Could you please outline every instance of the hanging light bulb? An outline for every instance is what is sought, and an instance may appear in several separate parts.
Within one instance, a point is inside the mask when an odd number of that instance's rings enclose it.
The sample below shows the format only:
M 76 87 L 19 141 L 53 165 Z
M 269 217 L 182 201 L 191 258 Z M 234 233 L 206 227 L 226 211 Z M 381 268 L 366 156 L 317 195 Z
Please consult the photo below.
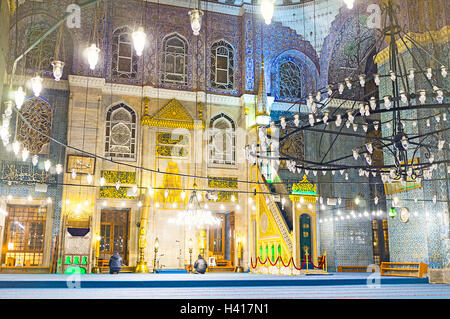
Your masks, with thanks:
M 142 201 L 138 201 L 137 205 L 138 207 L 142 207 L 143 206 Z
M 338 86 L 339 94 L 342 94 L 344 90 L 344 84 L 343 83 L 339 83 L 339 88 Z
M 371 155 L 373 152 L 373 148 L 372 143 L 368 143 L 367 145 L 366 143 L 366 148 Z
M 309 124 L 312 126 L 314 126 L 314 117 L 312 113 L 310 113 L 309 116 Z
M 375 110 L 376 108 L 376 99 L 375 97 L 371 97 L 369 103 L 372 110 Z
M 326 124 L 328 120 L 329 116 L 328 118 L 328 112 L 325 112 L 323 119 L 323 122 Z
M 120 180 L 117 180 L 115 184 L 116 191 L 117 190 L 119 190 L 121 185 L 121 184 Z
M 432 163 L 434 162 L 434 154 L 430 154 L 429 158 L 429 162 Z
M 368 125 L 367 124 L 363 124 L 362 126 L 364 131 L 367 132 L 368 130 Z
M 359 111 L 362 117 L 363 116 L 365 115 L 365 110 L 364 103 L 359 103 Z
M 397 80 L 396 79 L 396 75 L 394 71 L 393 73 L 392 69 L 389 73 L 390 73 L 390 79 L 393 81 Z
M 384 100 L 384 104 L 386 108 L 387 109 L 389 110 L 392 104 L 392 103 L 389 96 L 385 96 L 383 98 Z
M 330 98 L 333 93 L 332 87 L 331 85 L 327 85 L 327 90 L 328 98 Z
M 352 9 L 354 5 L 354 0 L 344 0 L 344 2 L 346 5 L 348 9 Z
M 351 111 L 349 112 L 348 113 L 348 120 L 352 125 L 354 121 L 354 117 Z
M 366 118 L 368 116 L 370 116 L 370 112 L 369 105 L 366 104 L 365 107 L 365 114 Z
M 317 91 L 316 96 L 316 101 L 319 102 L 321 101 L 321 91 Z
M 20 110 L 24 102 L 25 98 L 25 92 L 24 92 L 22 87 L 21 86 L 16 90 L 14 95 L 15 99 L 15 103 L 18 110 Z
M 231 201 L 234 202 L 236 201 L 235 195 L 233 193 L 231 196 Z
M 45 171 L 46 171 L 48 172 L 51 166 L 51 161 L 48 159 L 44 161 L 44 167 Z
M 427 68 L 426 76 L 430 81 L 432 77 L 433 76 L 432 72 L 432 68 Z
M 102 188 L 105 184 L 106 182 L 106 181 L 104 177 L 102 177 L 101 176 L 100 181 L 99 183 Z
M 407 139 L 406 135 L 403 135 L 401 139 L 401 141 L 402 147 L 406 150 L 407 150 L 409 145 L 408 138 Z
M 414 80 L 415 76 L 415 70 L 416 69 L 412 68 L 408 70 L 408 77 L 410 80 Z
M 141 56 L 143 52 L 145 46 L 146 40 L 146 33 L 145 33 L 143 28 L 141 27 L 140 26 L 137 30 L 132 33 L 132 35 L 133 45 L 136 51 L 136 55 L 139 56 Z
M 365 85 L 365 76 L 366 75 L 362 74 L 359 76 L 359 80 L 361 87 L 363 87 L 364 89 Z
M 420 92 L 419 90 L 420 97 L 419 95 L 419 100 L 421 104 L 425 104 L 426 100 L 426 92 L 425 90 L 421 90 Z
M 32 158 L 32 162 L 33 166 L 36 166 L 38 163 L 38 155 L 33 155 Z
M 62 173 L 62 165 L 60 164 L 56 164 L 56 168 L 55 166 L 56 172 L 58 175 Z
M 339 205 L 341 205 L 342 200 L 341 199 L 339 196 L 337 200 Z
M 375 74 L 374 77 L 374 81 L 377 87 L 378 86 L 380 85 L 380 79 L 379 74 Z
M 180 195 L 182 200 L 184 200 L 186 195 L 185 191 L 182 191 Z
M 90 184 L 92 183 L 93 179 L 92 175 L 89 173 L 88 172 L 87 179 L 87 183 Z
M 294 123 L 297 128 L 299 125 L 299 114 L 295 114 L 294 117 Z
M 265 21 L 266 24 L 269 25 L 273 16 L 274 9 L 274 5 L 273 0 L 261 0 L 261 12 Z
M 342 116 L 343 115 L 339 114 L 336 116 L 336 120 L 335 123 L 337 127 L 341 127 L 340 126 L 342 123 Z
M 22 159 L 24 162 L 28 159 L 29 155 L 29 151 L 25 148 L 23 148 L 22 151 Z
M 401 100 L 403 103 L 407 103 L 408 99 L 407 101 L 407 97 L 405 91 L 401 90 L 400 93 Z
M 348 180 L 349 178 L 349 176 L 347 172 L 345 174 L 345 180 Z
M 100 49 L 98 48 L 97 47 L 95 43 L 93 43 L 83 52 L 85 52 L 85 56 L 86 56 L 91 70 L 94 70 L 97 64 L 99 59 L 99 55 Z
M 359 156 L 359 154 L 357 150 L 355 149 L 352 150 L 354 159 L 357 160 Z
M 39 97 L 40 94 L 42 90 L 42 86 L 43 80 L 39 75 L 37 75 L 30 80 L 33 93 L 34 93 L 34 96 Z
M 280 119 L 280 124 L 283 130 L 284 129 L 286 128 L 286 120 L 285 116 L 282 116 Z
M 445 66 L 441 66 L 441 74 L 443 78 L 446 78 L 448 73 L 447 72 L 447 68 Z
M 349 88 L 347 89 L 351 89 L 352 88 L 352 84 L 349 78 L 345 78 L 345 82 L 347 87 Z
M 374 128 L 377 132 L 379 126 L 379 122 L 374 122 Z
M 377 205 L 378 204 L 378 200 L 379 200 L 377 196 L 375 196 L 374 199 L 374 204 Z
M 437 102 L 441 104 L 443 103 L 444 98 L 442 89 L 439 88 L 435 86 L 434 89 L 437 95 L 436 98 Z
M 63 74 L 63 68 L 65 64 L 65 63 L 61 61 L 55 60 L 56 61 L 52 61 L 51 64 L 53 67 L 53 75 L 55 79 L 55 81 L 59 81 L 61 78 Z
M 441 150 L 442 150 L 445 144 L 445 140 L 439 140 L 438 143 L 438 149 Z
M 15 155 L 17 156 L 20 150 L 20 146 L 21 146 L 20 142 L 16 140 L 16 142 L 15 140 L 12 144 L 12 148 Z
M 356 133 L 358 126 L 355 122 L 353 125 L 353 129 Z

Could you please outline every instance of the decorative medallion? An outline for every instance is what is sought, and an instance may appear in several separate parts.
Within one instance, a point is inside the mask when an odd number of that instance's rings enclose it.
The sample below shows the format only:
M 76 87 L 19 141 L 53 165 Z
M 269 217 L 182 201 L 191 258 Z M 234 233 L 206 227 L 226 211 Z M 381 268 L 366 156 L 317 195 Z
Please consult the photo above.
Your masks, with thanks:
M 408 208 L 404 207 L 400 210 L 399 218 L 401 222 L 402 221 L 404 223 L 408 222 L 410 217 L 410 212 Z

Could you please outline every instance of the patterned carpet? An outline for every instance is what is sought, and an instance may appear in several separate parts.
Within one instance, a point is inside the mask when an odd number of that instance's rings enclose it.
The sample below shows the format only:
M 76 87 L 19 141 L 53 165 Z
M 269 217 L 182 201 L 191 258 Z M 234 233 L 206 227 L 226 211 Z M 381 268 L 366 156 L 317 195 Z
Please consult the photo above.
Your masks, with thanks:
M 352 285 L 348 283 L 343 285 L 336 285 L 332 282 L 342 282 L 342 280 L 366 280 L 370 274 L 362 273 L 333 273 L 333 276 L 287 276 L 244 274 L 215 274 L 197 275 L 175 274 L 129 274 L 111 275 L 107 274 L 83 275 L 77 278 L 58 274 L 0 274 L 0 283 L 23 281 L 29 282 L 43 282 L 52 283 L 65 281 L 68 285 L 63 288 L 0 288 L 0 299 L 117 299 L 266 299 L 311 299 L 409 299 L 413 298 L 424 299 L 450 299 L 450 284 L 442 284 L 414 283 L 411 278 L 397 277 L 382 277 L 381 284 L 377 287 L 370 287 L 374 283 Z M 89 282 L 94 285 L 99 282 L 114 284 L 121 281 L 138 283 L 143 281 L 159 283 L 163 286 L 155 288 L 137 288 L 133 287 L 115 288 L 83 288 L 83 283 Z M 223 280 L 234 282 L 245 282 L 247 286 L 238 284 L 233 287 L 216 287 L 209 285 Z M 163 287 L 167 282 L 184 282 L 185 287 L 171 288 Z M 257 287 L 251 285 L 251 281 L 266 282 L 267 286 L 261 285 Z M 191 284 L 200 282 L 208 285 L 204 287 L 188 287 Z M 294 281 L 302 281 L 301 285 L 293 285 Z M 304 285 L 309 283 L 313 284 L 320 281 L 321 285 Z
M 214 288 L 179 288 L 175 289 L 159 288 L 128 288 L 124 289 L 120 288 L 98 289 L 94 288 L 82 289 L 1 289 L 0 299 L 84 299 L 210 299 L 315 299 L 412 299 L 416 298 L 423 299 L 450 299 L 450 284 L 422 284 L 420 285 L 388 285 L 377 288 L 369 288 L 365 286 L 323 286 L 315 288 L 307 287 L 260 287 L 256 289 L 252 287 Z

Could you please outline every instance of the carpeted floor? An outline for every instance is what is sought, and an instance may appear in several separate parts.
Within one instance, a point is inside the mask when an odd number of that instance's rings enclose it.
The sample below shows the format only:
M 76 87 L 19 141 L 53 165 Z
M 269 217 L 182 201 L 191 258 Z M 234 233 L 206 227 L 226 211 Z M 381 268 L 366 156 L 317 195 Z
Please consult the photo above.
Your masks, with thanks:
M 370 279 L 373 274 L 367 273 L 334 273 L 330 276 L 286 276 L 251 274 L 210 274 L 200 275 L 178 274 L 121 274 L 117 275 L 101 274 L 94 274 L 74 276 L 55 274 L 0 274 L 0 299 L 24 298 L 39 299 L 109 299 L 114 298 L 133 299 L 215 299 L 219 298 L 238 299 L 262 299 L 266 298 L 299 299 L 311 298 L 342 299 L 357 298 L 408 299 L 412 298 L 429 299 L 450 299 L 450 284 L 429 284 L 427 279 L 383 276 L 378 287 L 372 287 L 377 282 Z

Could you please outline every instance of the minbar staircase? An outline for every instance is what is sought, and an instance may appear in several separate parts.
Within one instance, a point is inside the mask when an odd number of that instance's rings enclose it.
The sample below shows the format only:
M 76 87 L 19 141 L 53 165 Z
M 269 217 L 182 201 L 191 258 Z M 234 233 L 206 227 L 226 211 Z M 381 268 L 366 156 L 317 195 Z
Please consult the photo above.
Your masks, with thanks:
M 292 214 L 288 213 L 283 214 L 280 206 L 273 200 L 273 196 L 270 195 L 272 192 L 271 188 L 267 182 L 265 178 L 258 167 L 257 169 L 258 173 L 258 180 L 260 189 L 263 194 L 264 198 L 268 203 L 267 205 L 269 211 L 273 217 L 280 232 L 280 234 L 284 241 L 292 257 L 293 247 L 293 234 L 291 233 L 292 227 L 292 222 L 286 217 Z M 276 187 L 273 184 L 272 187 Z M 290 201 L 286 201 L 286 205 L 287 203 Z M 282 185 L 281 183 L 277 185 Z

